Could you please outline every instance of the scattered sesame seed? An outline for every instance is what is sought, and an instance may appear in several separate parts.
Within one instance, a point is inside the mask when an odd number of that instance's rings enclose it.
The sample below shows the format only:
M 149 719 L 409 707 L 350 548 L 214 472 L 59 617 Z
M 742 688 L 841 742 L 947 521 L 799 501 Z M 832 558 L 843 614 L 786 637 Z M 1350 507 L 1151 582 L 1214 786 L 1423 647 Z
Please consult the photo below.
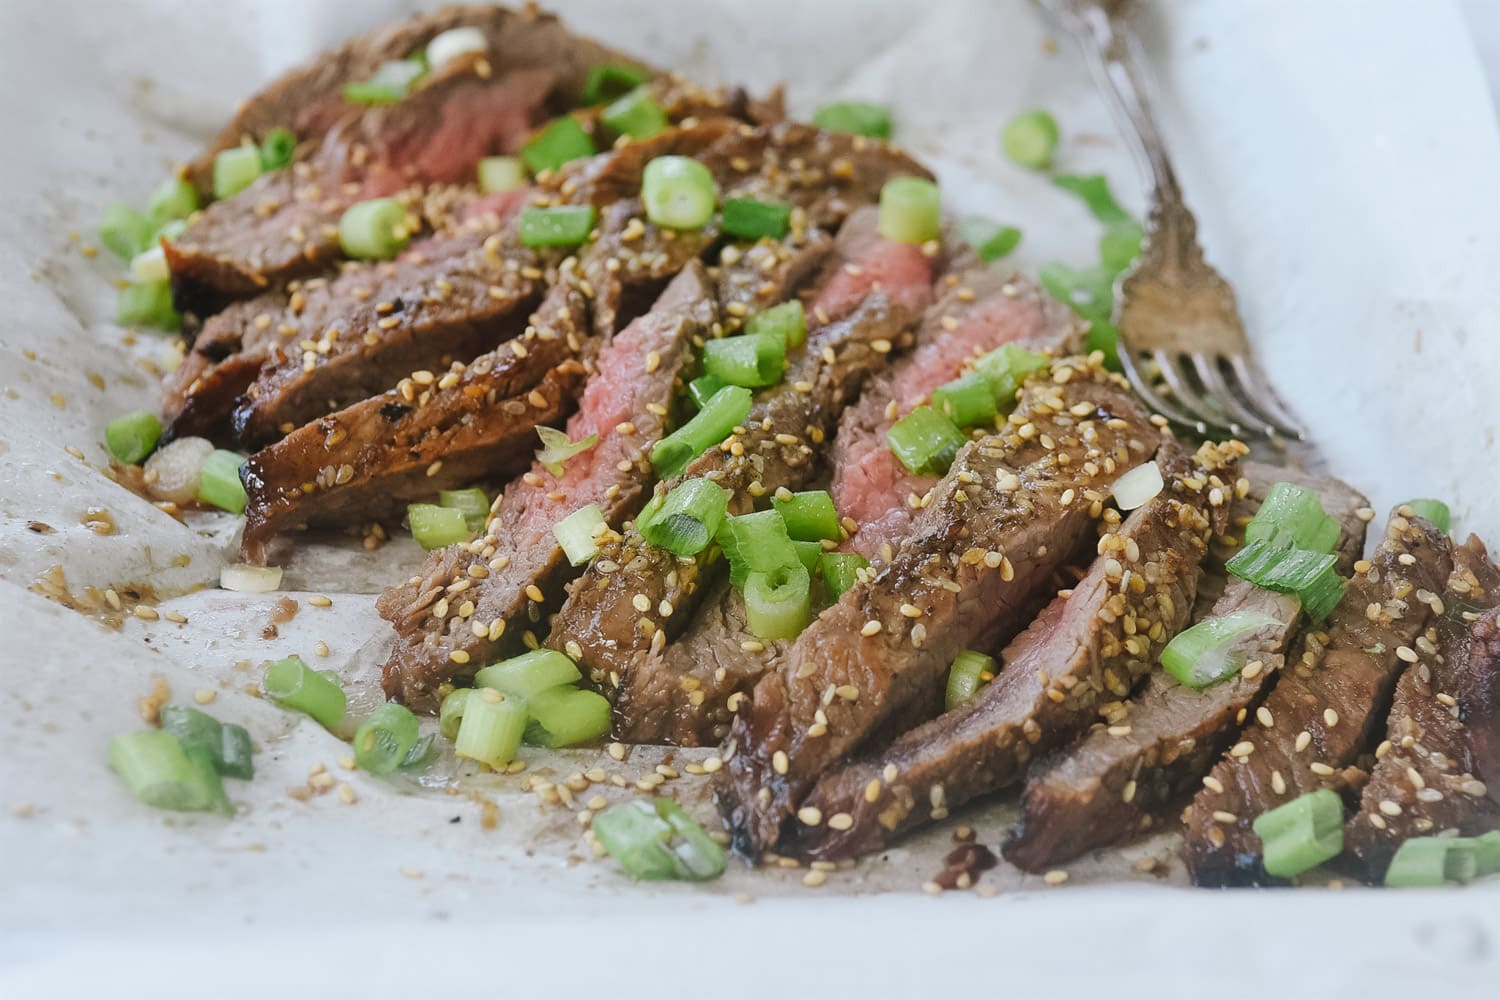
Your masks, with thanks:
M 1054 886 L 1064 884 L 1069 878 L 1069 873 L 1064 870 L 1058 869 L 1049 871 L 1043 876 L 1043 881 L 1048 885 Z

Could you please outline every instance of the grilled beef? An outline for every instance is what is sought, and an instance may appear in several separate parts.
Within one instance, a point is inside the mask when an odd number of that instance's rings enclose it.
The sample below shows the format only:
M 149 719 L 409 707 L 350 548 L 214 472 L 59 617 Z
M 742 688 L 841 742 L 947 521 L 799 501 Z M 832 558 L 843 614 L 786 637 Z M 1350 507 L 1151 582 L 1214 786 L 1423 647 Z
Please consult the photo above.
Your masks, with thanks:
M 1461 711 L 1459 696 L 1471 675 L 1493 675 L 1496 664 L 1474 632 L 1483 630 L 1474 620 L 1500 603 L 1500 575 L 1479 539 L 1471 537 L 1466 545 L 1455 547 L 1453 571 L 1441 596 L 1418 590 L 1415 599 L 1432 607 L 1437 620 L 1416 641 L 1417 661 L 1406 666 L 1398 682 L 1386 726 L 1386 738 L 1376 750 L 1377 762 L 1362 793 L 1360 809 L 1346 826 L 1345 845 L 1363 879 L 1381 881 L 1397 848 L 1408 838 L 1453 831 L 1461 835 L 1478 835 L 1500 827 L 1500 808 L 1487 794 L 1486 783 L 1477 778 L 1471 733 L 1493 729 L 1494 718 L 1478 719 Z
M 1489 611 L 1480 615 L 1471 627 L 1470 668 L 1461 676 L 1458 697 L 1461 716 L 1467 728 L 1472 769 L 1486 786 L 1488 796 L 1493 803 L 1500 806 L 1500 612 Z
M 574 575 L 551 530 L 561 520 L 585 505 L 596 504 L 612 530 L 637 511 L 654 478 L 648 452 L 666 431 L 666 416 L 684 367 L 693 359 L 693 338 L 701 338 L 716 320 L 711 288 L 702 267 L 693 261 L 677 276 L 649 313 L 633 322 L 598 353 L 595 375 L 588 382 L 566 432 L 576 441 L 598 434 L 597 445 L 571 459 L 557 478 L 539 463 L 510 486 L 492 510 L 484 536 L 431 554 L 418 579 L 387 591 L 376 606 L 398 631 L 397 646 L 382 672 L 386 694 L 413 707 L 434 708 L 434 693 L 442 683 L 467 677 L 486 662 L 521 646 L 521 633 L 557 604 L 562 584 Z
M 1127 701 L 1104 705 L 1103 718 L 1080 742 L 1032 765 L 1023 798 L 1020 830 L 1004 847 L 1006 858 L 1026 870 L 1043 870 L 1098 846 L 1127 840 L 1157 824 L 1179 800 L 1200 786 L 1200 780 L 1231 742 L 1280 669 L 1302 608 L 1296 596 L 1270 592 L 1241 579 L 1230 579 L 1207 615 L 1216 617 L 1237 612 L 1263 613 L 1275 623 L 1242 635 L 1235 644 L 1233 655 L 1245 670 L 1202 691 L 1184 686 L 1163 670 L 1152 672 L 1143 689 Z M 1363 549 L 1366 523 L 1355 514 L 1367 501 L 1344 483 L 1330 479 L 1311 480 L 1286 470 L 1261 466 L 1246 468 L 1248 495 L 1236 500 L 1231 511 L 1235 525 L 1243 525 L 1255 513 L 1273 481 L 1292 481 L 1318 491 L 1324 509 L 1341 522 L 1340 571 L 1346 575 Z M 1225 576 L 1222 557 L 1210 558 L 1207 579 Z
M 1440 594 L 1453 564 L 1448 540 L 1427 522 L 1392 513 L 1383 542 L 1369 561 L 1359 563 L 1346 596 L 1323 627 L 1304 634 L 1258 714 L 1258 724 L 1247 728 L 1240 739 L 1214 767 L 1184 815 L 1186 860 L 1194 881 L 1201 885 L 1266 884 L 1273 881 L 1261 865 L 1261 845 L 1250 824 L 1260 815 L 1309 791 L 1325 787 L 1343 788 L 1351 779 L 1348 772 L 1383 717 L 1402 665 L 1417 656 L 1412 647 L 1436 618 L 1430 605 L 1415 598 L 1418 593 Z
M 968 647 L 989 648 L 1015 634 L 1034 605 L 1034 592 L 1076 551 L 1102 512 L 1114 479 L 1155 454 L 1161 435 L 1121 383 L 1098 368 L 1070 359 L 1030 380 L 1003 430 L 964 447 L 892 560 L 866 581 L 851 588 L 803 632 L 781 664 L 758 682 L 748 705 L 741 705 L 726 744 L 728 766 L 715 791 L 739 849 L 756 856 L 779 839 L 782 829 L 827 767 L 860 747 L 891 720 L 932 717 L 941 703 L 942 675 L 956 653 Z

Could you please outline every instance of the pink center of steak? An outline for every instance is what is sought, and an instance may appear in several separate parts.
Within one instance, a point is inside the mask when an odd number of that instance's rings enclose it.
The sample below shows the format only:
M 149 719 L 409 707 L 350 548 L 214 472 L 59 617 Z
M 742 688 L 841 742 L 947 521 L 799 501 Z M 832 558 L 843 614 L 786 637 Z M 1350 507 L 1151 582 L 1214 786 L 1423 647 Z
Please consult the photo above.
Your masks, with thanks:
M 924 306 L 929 295 L 933 261 L 919 247 L 876 237 L 870 244 L 847 256 L 858 263 L 845 263 L 826 282 L 814 301 L 813 310 L 821 322 L 835 321 L 848 315 L 874 290 L 883 290 L 895 305 L 916 310 Z

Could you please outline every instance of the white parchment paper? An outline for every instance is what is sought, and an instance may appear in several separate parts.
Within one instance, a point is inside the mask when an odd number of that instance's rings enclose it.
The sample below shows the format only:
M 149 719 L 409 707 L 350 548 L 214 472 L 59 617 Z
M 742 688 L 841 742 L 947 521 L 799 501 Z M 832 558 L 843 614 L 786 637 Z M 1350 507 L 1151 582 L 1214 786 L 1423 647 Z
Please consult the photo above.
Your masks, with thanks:
M 560 995 L 643 994 L 647 984 L 729 995 L 816 988 L 878 995 L 979 984 L 1018 992 L 1107 983 L 1114 994 L 1262 985 L 1295 968 L 1299 993 L 1339 997 L 1407 994 L 1417 984 L 1455 998 L 1500 974 L 1500 891 L 1207 893 L 1185 890 L 1169 837 L 1077 862 L 1060 890 L 1004 867 L 986 877 L 999 896 L 916 896 L 948 842 L 945 827 L 807 890 L 800 871 L 732 871 L 711 887 L 638 887 L 589 857 L 575 814 L 594 793 L 621 801 L 663 756 L 640 748 L 622 763 L 588 752 L 531 757 L 529 774 L 468 784 L 455 796 L 340 769 L 345 743 L 243 692 L 257 676 L 238 665 L 295 652 L 341 672 L 358 706 L 370 706 L 387 628 L 373 612 L 373 594 L 421 555 L 408 540 L 369 555 L 334 540 L 309 544 L 287 574 L 301 611 L 272 641 L 260 637 L 273 600 L 213 590 L 236 529 L 229 517 L 175 522 L 102 476 L 104 423 L 125 410 L 152 405 L 168 341 L 109 323 L 118 261 L 83 256 L 105 202 L 140 198 L 263 81 L 335 40 L 409 10 L 402 2 L 8 0 L 0 9 L 0 283 L 0 733 L 0 995 L 175 995 L 200 976 L 220 995 L 310 995 L 351 982 L 378 996 L 476 983 L 542 986 Z M 1447 498 L 1459 522 L 1500 543 L 1495 441 L 1500 324 L 1490 286 L 1500 260 L 1500 140 L 1465 26 L 1450 3 L 1206 0 L 1155 4 L 1144 20 L 1166 132 L 1212 260 L 1235 282 L 1258 356 L 1339 473 L 1385 505 L 1417 495 Z M 937 166 L 949 202 L 1023 227 L 1019 265 L 1090 262 L 1097 231 L 1079 204 L 998 155 L 997 128 L 1018 108 L 1047 106 L 1063 124 L 1060 170 L 1108 173 L 1128 206 L 1141 208 L 1141 187 L 1078 58 L 1022 0 L 755 3 L 580 0 L 556 5 L 578 29 L 705 80 L 788 85 L 794 111 L 845 95 L 893 104 L 901 141 Z M 139 724 L 135 703 L 160 677 L 181 700 L 209 691 L 217 716 L 249 726 L 260 747 L 254 784 L 231 783 L 235 820 L 159 816 L 137 806 L 103 765 L 109 737 Z M 114 631 L 37 593 L 38 581 L 95 611 L 88 587 L 150 587 L 186 624 L 128 618 Z M 597 766 L 630 782 L 582 791 L 572 807 L 543 805 L 520 785 L 536 771 L 557 780 Z M 1014 811 L 1002 803 L 964 816 L 994 844 Z M 293 798 L 319 765 L 351 790 Z M 1165 886 L 1128 872 L 1146 854 L 1165 859 Z M 688 776 L 668 786 L 707 819 L 699 781 Z M 109 511 L 117 530 L 99 536 L 82 523 L 92 507 Z M 472 791 L 499 808 L 491 830 Z

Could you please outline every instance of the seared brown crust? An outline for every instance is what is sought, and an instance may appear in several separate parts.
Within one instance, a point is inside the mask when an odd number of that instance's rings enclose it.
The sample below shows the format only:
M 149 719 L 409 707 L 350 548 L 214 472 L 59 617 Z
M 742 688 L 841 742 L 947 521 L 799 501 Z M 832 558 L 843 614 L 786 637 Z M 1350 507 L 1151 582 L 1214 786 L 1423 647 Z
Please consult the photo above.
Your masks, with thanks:
M 1467 729 L 1473 773 L 1486 785 L 1488 797 L 1496 806 L 1500 806 L 1500 611 L 1483 612 L 1473 624 L 1471 631 L 1471 666 L 1462 679 L 1458 696 L 1461 715 Z

